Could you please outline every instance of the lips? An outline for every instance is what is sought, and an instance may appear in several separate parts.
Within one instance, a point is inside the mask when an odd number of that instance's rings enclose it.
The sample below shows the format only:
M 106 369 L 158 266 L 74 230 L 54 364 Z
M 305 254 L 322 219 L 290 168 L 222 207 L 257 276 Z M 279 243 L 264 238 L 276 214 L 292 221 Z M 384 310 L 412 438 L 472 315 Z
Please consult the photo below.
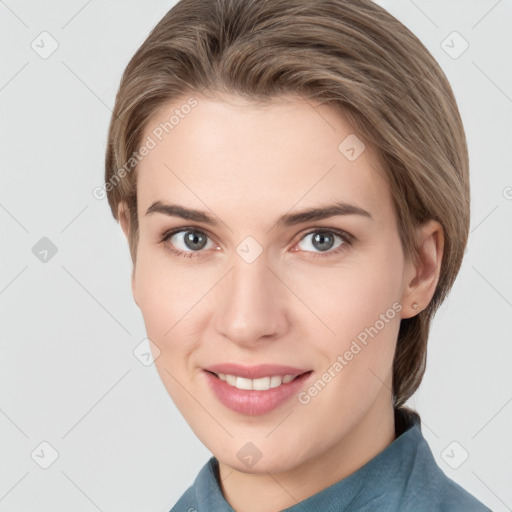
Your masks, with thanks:
M 230 363 L 214 365 L 204 369 L 204 374 L 210 388 L 221 403 L 233 411 L 248 415 L 256 415 L 268 413 L 277 408 L 299 392 L 312 372 L 311 370 L 303 369 L 280 365 L 273 365 L 267 364 L 248 367 Z

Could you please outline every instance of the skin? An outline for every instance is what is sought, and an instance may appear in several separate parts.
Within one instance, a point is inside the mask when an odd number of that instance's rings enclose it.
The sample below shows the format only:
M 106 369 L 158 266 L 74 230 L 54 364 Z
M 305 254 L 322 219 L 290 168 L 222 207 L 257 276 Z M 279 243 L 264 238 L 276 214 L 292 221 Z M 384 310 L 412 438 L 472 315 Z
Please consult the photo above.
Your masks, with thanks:
M 142 313 L 148 336 L 161 352 L 154 362 L 167 391 L 197 436 L 219 461 L 221 488 L 226 499 L 237 512 L 276 511 L 291 506 L 351 474 L 387 447 L 395 438 L 391 388 L 393 358 L 401 318 L 412 317 L 427 306 L 435 291 L 443 252 L 443 231 L 440 224 L 431 220 L 417 229 L 420 257 L 417 265 L 406 259 L 401 246 L 389 188 L 377 170 L 379 164 L 368 146 L 355 161 L 349 161 L 337 147 L 353 131 L 337 112 L 292 95 L 261 105 L 230 95 L 212 101 L 196 95 L 200 103 L 139 163 L 137 188 L 140 237 L 132 277 L 133 296 Z M 202 368 L 215 363 L 234 362 L 245 365 L 265 363 L 283 364 L 314 371 L 305 389 L 317 380 L 348 348 L 359 333 L 376 322 L 397 301 L 402 308 L 308 405 L 299 403 L 295 396 L 270 414 L 248 416 L 225 408 L 208 388 Z M 285 227 L 275 225 L 278 216 L 332 203 L 336 200 L 354 204 L 368 211 L 372 216 L 346 215 Z M 175 203 L 207 212 L 219 221 L 218 227 L 146 211 L 156 201 Z M 183 231 L 162 243 L 163 232 L 178 227 L 197 229 L 208 236 L 207 246 L 199 252 L 185 245 Z M 336 236 L 334 246 L 325 252 L 313 245 L 313 233 L 330 229 L 344 230 L 355 238 L 350 245 Z M 264 250 L 254 262 L 248 264 L 235 250 L 247 236 L 252 236 Z M 186 98 L 161 108 L 147 126 L 144 139 L 185 102 Z M 260 460 L 249 469 L 236 454 L 249 441 L 263 454 Z M 121 226 L 128 237 L 129 223 L 123 203 L 119 208 Z M 170 247 L 193 254 L 190 259 L 174 255 Z

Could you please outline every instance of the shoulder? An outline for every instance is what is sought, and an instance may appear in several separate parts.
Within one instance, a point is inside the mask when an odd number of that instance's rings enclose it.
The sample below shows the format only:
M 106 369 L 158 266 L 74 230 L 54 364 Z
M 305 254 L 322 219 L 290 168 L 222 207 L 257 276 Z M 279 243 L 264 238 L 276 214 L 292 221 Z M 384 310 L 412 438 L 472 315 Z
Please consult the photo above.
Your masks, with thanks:
M 421 431 L 421 419 L 414 410 L 399 411 L 399 419 L 404 430 L 402 449 L 403 447 L 402 462 L 407 464 L 406 477 L 400 486 L 402 490 L 399 500 L 399 510 L 406 512 L 492 512 L 490 509 L 448 476 L 437 463 L 429 446 Z
M 171 510 L 170 512 L 197 512 L 197 505 L 195 497 L 195 494 L 193 486 L 190 486 L 185 492 Z
M 432 457 L 428 468 L 422 468 L 421 476 L 417 472 L 414 477 L 409 480 L 399 502 L 398 510 L 402 512 L 493 512 L 488 507 L 467 491 L 460 485 L 446 475 L 435 463 Z
M 218 479 L 218 462 L 213 455 L 203 467 L 202 467 L 192 485 L 188 488 L 175 505 L 170 512 L 198 512 L 203 509 L 204 505 L 209 510 L 234 512 L 232 508 L 228 505 L 223 496 L 220 487 Z
M 431 491 L 437 504 L 436 510 L 440 512 L 492 512 L 491 510 L 457 483 L 447 476 L 440 470 L 438 476 L 432 484 Z
M 492 512 L 491 510 L 455 481 L 447 476 L 437 463 L 426 440 L 422 438 L 418 446 L 417 457 L 410 479 L 404 493 L 405 502 L 400 510 L 419 512 Z

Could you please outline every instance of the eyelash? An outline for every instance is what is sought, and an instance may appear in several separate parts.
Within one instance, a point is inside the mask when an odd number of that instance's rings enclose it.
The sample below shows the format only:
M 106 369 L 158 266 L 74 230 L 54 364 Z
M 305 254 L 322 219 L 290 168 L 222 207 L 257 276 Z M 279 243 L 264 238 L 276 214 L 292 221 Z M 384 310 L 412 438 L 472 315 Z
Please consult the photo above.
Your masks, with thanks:
M 347 246 L 352 246 L 356 238 L 342 230 L 331 228 L 314 228 L 306 233 L 299 239 L 297 243 L 303 240 L 306 236 L 316 233 L 324 233 L 333 234 L 341 238 L 343 242 L 340 246 L 333 250 L 326 252 L 312 252 L 313 257 L 318 257 L 322 258 L 337 255 L 347 250 Z M 180 227 L 164 232 L 161 238 L 161 243 L 165 244 L 172 236 L 180 232 L 195 231 L 202 233 L 211 239 L 208 233 L 201 229 L 193 227 Z M 176 256 L 184 258 L 200 257 L 202 256 L 201 251 L 182 251 L 174 248 L 170 245 L 166 245 L 167 249 Z M 301 252 L 300 249 L 294 252 Z

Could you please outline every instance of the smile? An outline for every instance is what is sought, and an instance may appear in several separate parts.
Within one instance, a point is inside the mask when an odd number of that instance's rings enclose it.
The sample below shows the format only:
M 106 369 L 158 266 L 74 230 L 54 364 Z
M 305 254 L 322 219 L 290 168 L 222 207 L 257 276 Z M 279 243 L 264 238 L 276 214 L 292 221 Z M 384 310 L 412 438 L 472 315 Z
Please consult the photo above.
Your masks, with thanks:
M 269 413 L 287 402 L 293 397 L 297 395 L 311 377 L 313 371 L 309 370 L 271 364 L 247 367 L 236 364 L 227 363 L 203 368 L 203 374 L 206 378 L 206 382 L 216 400 L 233 411 L 250 416 L 261 415 Z
M 256 379 L 251 379 L 233 375 L 220 373 L 221 374 L 217 374 L 220 380 L 227 382 L 227 384 L 242 390 L 253 390 L 264 391 L 281 386 L 281 385 L 286 384 L 294 380 L 298 376 L 294 375 L 286 375 L 282 376 L 278 375 L 274 376 L 268 376 Z

